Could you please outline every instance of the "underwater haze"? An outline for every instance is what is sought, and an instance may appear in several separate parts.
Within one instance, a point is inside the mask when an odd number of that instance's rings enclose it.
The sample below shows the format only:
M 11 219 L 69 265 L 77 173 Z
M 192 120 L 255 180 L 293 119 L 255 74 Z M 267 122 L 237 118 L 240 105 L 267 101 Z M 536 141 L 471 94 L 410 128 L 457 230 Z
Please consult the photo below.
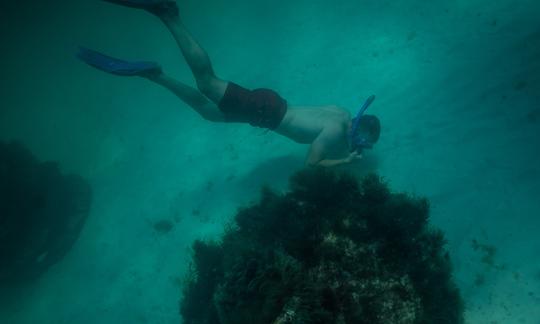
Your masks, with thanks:
M 250 88 L 272 88 L 294 106 L 338 105 L 354 114 L 369 94 L 378 96 L 368 113 L 378 115 L 382 125 L 380 142 L 350 169 L 361 174 L 374 171 L 383 176 L 393 189 L 430 199 L 432 223 L 446 233 L 456 281 L 465 302 L 466 323 L 540 324 L 540 92 L 540 2 L 536 0 L 404 0 L 400 1 L 356 0 L 327 1 L 317 0 L 177 0 L 183 22 L 208 53 L 218 76 Z M 59 1 L 1 1 L 0 6 L 0 33 L 2 38 L 0 92 L 0 141 L 21 141 L 40 161 L 57 161 L 64 172 L 80 174 L 91 184 L 93 195 L 91 211 L 77 241 L 65 256 L 38 279 L 21 287 L 0 290 L 0 323 L 181 323 L 179 304 L 184 278 L 189 270 L 193 240 L 218 238 L 239 207 L 258 199 L 261 185 L 285 190 L 289 176 L 303 167 L 308 148 L 274 133 L 245 124 L 213 123 L 202 118 L 175 96 L 145 79 L 113 76 L 87 66 L 75 57 L 80 44 L 120 58 L 158 61 L 166 72 L 193 87 L 196 83 L 173 38 L 160 21 L 148 13 L 97 0 Z

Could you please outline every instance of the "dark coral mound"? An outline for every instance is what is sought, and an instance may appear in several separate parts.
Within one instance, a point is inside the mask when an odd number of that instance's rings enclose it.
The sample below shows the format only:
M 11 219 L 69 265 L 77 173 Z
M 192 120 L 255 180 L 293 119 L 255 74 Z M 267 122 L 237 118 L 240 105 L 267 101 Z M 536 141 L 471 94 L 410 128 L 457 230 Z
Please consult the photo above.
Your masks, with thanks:
M 230 324 L 339 323 L 454 324 L 463 323 L 463 309 L 461 297 L 451 278 L 451 267 L 442 232 L 428 226 L 429 205 L 426 200 L 391 192 L 376 174 L 368 176 L 359 184 L 351 176 L 337 174 L 327 170 L 305 170 L 291 178 L 290 193 L 280 194 L 264 189 L 259 204 L 240 210 L 236 217 L 236 224 L 229 228 L 219 243 L 195 242 L 193 270 L 187 282 L 180 308 L 185 324 Z
M 35 278 L 53 264 L 62 258 L 78 237 L 90 208 L 91 192 L 89 185 L 80 177 L 75 175 L 63 176 L 54 162 L 40 162 L 25 148 L 19 143 L 0 143 L 0 283 L 13 283 Z

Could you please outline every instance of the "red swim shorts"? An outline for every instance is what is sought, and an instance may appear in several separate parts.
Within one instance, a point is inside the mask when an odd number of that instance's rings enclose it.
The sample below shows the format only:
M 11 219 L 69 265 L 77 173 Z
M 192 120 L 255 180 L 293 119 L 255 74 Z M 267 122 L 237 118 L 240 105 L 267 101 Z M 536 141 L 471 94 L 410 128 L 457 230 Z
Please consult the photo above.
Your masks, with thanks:
M 287 110 L 287 102 L 274 91 L 269 89 L 262 89 L 248 90 L 230 81 L 223 97 L 219 103 L 219 108 L 224 114 L 227 122 L 246 122 L 253 126 L 271 129 L 276 129 L 281 122 Z

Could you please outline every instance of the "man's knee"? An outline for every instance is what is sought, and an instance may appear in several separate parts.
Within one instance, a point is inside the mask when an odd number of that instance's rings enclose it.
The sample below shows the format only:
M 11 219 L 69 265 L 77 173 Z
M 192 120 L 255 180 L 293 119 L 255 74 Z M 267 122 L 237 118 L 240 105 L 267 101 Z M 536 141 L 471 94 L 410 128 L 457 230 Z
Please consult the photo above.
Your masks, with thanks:
M 218 105 L 225 92 L 227 83 L 214 77 L 205 77 L 203 78 L 199 78 L 196 80 L 199 91 L 204 94 L 204 95 Z
M 199 91 L 207 97 L 209 97 L 208 94 L 212 92 L 212 86 L 211 82 L 207 80 L 197 79 L 197 87 Z
M 207 121 L 214 122 L 224 122 L 225 120 L 225 116 L 215 104 L 211 103 L 208 102 L 207 104 L 194 107 L 197 112 L 199 113 L 201 117 Z

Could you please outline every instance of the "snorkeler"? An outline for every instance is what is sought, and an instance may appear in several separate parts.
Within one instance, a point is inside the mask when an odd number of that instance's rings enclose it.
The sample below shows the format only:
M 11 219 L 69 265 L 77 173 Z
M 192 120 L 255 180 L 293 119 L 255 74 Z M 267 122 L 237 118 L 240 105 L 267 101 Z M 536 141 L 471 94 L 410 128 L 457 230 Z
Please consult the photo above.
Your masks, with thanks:
M 378 140 L 380 133 L 380 122 L 376 116 L 362 114 L 376 97 L 370 96 L 353 119 L 347 110 L 334 106 L 312 107 L 290 107 L 284 99 L 274 91 L 269 89 L 248 90 L 232 82 L 223 80 L 216 76 L 208 55 L 192 36 L 183 24 L 175 1 L 169 0 L 103 0 L 116 4 L 148 11 L 158 17 L 171 32 L 194 76 L 198 90 L 166 75 L 158 64 L 153 62 L 132 62 L 116 59 L 86 48 L 81 48 L 78 54 L 79 58 L 94 67 L 109 73 L 124 76 L 138 76 L 146 78 L 168 89 L 207 120 L 215 122 L 237 122 L 248 123 L 252 126 L 266 128 L 302 144 L 311 144 L 305 165 L 330 167 L 349 163 L 361 158 L 363 149 L 372 147 Z

